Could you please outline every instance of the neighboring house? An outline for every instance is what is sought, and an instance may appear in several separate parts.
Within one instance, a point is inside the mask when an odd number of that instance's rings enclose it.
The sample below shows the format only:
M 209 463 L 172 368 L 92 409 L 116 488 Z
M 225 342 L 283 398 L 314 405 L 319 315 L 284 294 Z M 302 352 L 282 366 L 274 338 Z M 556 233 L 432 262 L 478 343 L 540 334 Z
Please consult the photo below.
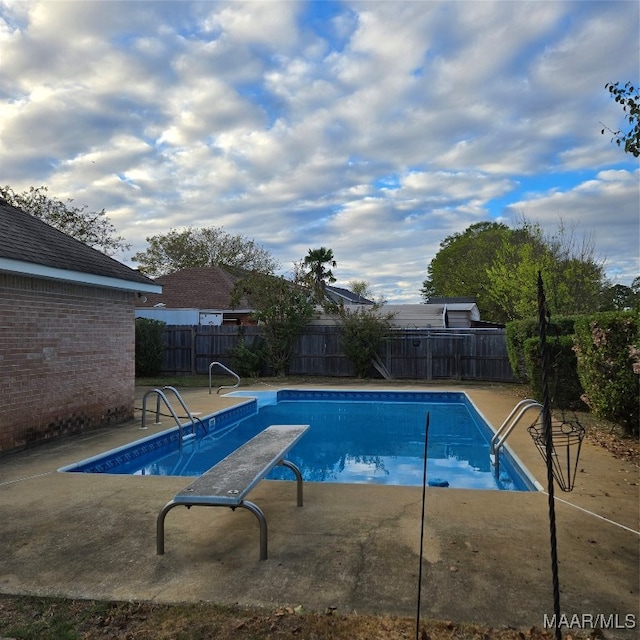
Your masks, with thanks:
M 476 303 L 435 303 L 404 305 L 384 305 L 383 311 L 396 314 L 392 321 L 393 325 L 400 328 L 419 329 L 425 329 L 436 328 L 440 329 L 453 328 L 468 328 L 473 326 L 473 321 L 479 320 L 479 312 Z
M 480 313 L 474 297 L 430 297 L 427 302 L 427 306 L 440 305 L 443 309 L 444 326 L 448 328 L 463 328 L 489 326 L 496 327 L 497 325 L 480 321 Z
M 135 333 L 134 310 L 137 297 L 160 292 L 162 288 L 138 272 L 61 232 L 0 199 L 0 387 L 3 391 L 0 406 L 0 453 L 22 448 L 53 438 L 123 421 L 133 416 L 135 392 Z
M 373 301 L 363 297 L 343 288 L 327 285 L 325 289 L 325 295 L 333 302 L 346 305 L 371 305 L 375 304 Z
M 391 324 L 393 328 L 412 329 L 427 329 L 466 328 L 477 326 L 480 319 L 479 311 L 475 301 L 460 302 L 455 299 L 441 299 L 441 301 L 424 304 L 384 304 L 379 311 L 380 315 L 392 314 Z M 337 324 L 335 318 L 324 313 L 313 324 L 330 325 Z M 357 311 L 358 307 L 345 304 L 345 308 Z
M 136 316 L 164 321 L 167 325 L 255 325 L 250 304 L 246 299 L 242 299 L 237 309 L 231 307 L 231 293 L 237 280 L 247 273 L 241 269 L 215 266 L 186 268 L 154 280 L 163 286 L 162 294 L 147 296 L 139 301 L 136 308 Z M 393 313 L 392 325 L 397 328 L 421 329 L 438 328 L 464 328 L 476 326 L 481 318 L 474 298 L 439 298 L 430 300 L 428 304 L 384 304 L 379 313 Z M 327 285 L 326 294 L 331 301 L 344 305 L 348 309 L 356 310 L 363 305 L 374 305 L 373 301 L 355 294 L 346 289 Z M 319 316 L 310 323 L 316 325 L 333 325 L 337 323 L 335 317 L 321 312 L 318 306 Z
M 413 329 L 450 328 L 468 328 L 481 324 L 479 311 L 474 298 L 431 298 L 427 304 L 385 304 L 381 306 L 379 311 L 380 315 L 392 314 L 391 325 L 395 328 Z M 326 290 L 327 297 L 333 301 L 343 305 L 347 310 L 357 311 L 361 305 L 375 305 L 373 301 L 357 295 L 346 289 L 327 285 Z M 319 317 L 311 323 L 318 325 L 336 325 L 337 321 L 334 316 L 320 312 Z
M 235 309 L 230 302 L 236 281 L 249 273 L 239 268 L 212 266 L 185 268 L 171 274 L 158 277 L 155 281 L 163 286 L 162 294 L 147 296 L 137 302 L 136 317 L 160 320 L 169 325 L 253 325 L 258 324 L 252 316 L 253 309 L 247 298 L 243 298 Z M 326 294 L 333 302 L 351 305 L 362 304 L 373 305 L 372 301 L 339 287 L 326 286 Z
M 186 268 L 170 274 L 158 277 L 155 282 L 162 285 L 162 294 L 150 295 L 137 301 L 136 317 L 160 320 L 170 325 L 255 325 L 256 321 L 251 317 L 252 309 L 246 299 L 242 298 L 237 308 L 231 306 L 231 294 L 237 280 L 248 273 L 240 268 L 213 266 Z

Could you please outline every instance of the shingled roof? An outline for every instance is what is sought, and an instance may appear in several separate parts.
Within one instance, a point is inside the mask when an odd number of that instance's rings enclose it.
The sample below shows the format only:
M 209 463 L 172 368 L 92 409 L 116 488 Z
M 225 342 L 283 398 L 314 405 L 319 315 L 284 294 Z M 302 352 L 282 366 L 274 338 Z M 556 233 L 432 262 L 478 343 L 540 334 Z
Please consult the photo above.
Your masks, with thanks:
M 325 292 L 327 297 L 334 302 L 340 303 L 341 302 L 350 304 L 371 305 L 376 304 L 372 301 L 347 289 L 330 285 L 326 285 Z
M 237 280 L 249 272 L 229 267 L 211 266 L 209 267 L 195 267 L 185 268 L 173 273 L 158 277 L 155 282 L 162 285 L 162 293 L 158 295 L 149 295 L 146 302 L 137 304 L 138 308 L 149 308 L 160 304 L 172 309 L 184 309 L 189 308 L 215 310 L 231 310 L 231 293 Z M 247 300 L 241 300 L 239 306 L 243 308 L 249 308 Z
M 0 271 L 79 282 L 89 282 L 97 286 L 129 289 L 146 293 L 159 291 L 159 287 L 151 280 L 137 271 L 67 235 L 33 216 L 7 203 L 4 199 L 0 198 Z

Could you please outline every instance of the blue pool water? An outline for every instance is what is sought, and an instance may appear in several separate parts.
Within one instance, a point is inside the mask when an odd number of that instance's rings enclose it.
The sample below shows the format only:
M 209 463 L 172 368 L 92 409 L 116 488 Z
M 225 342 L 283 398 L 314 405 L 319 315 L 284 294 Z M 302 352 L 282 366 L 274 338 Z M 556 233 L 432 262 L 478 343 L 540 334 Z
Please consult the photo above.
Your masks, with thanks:
M 428 441 L 428 481 L 430 485 L 457 488 L 492 489 L 527 491 L 535 488 L 527 474 L 507 451 L 501 460 L 499 477 L 495 476 L 489 457 L 489 442 L 493 433 L 465 394 L 449 392 L 388 392 L 283 390 L 278 392 L 239 392 L 233 395 L 251 395 L 247 402 L 204 419 L 208 434 L 196 427 L 195 436 L 185 441 L 179 451 L 177 427 L 125 447 L 67 467 L 63 471 L 150 475 L 198 476 L 270 424 L 308 424 L 312 426 L 287 457 L 299 467 L 306 481 L 406 485 L 422 485 L 426 413 L 431 414 Z M 278 466 L 268 477 L 272 479 L 292 479 L 291 471 Z M 188 433 L 191 426 L 182 429 Z

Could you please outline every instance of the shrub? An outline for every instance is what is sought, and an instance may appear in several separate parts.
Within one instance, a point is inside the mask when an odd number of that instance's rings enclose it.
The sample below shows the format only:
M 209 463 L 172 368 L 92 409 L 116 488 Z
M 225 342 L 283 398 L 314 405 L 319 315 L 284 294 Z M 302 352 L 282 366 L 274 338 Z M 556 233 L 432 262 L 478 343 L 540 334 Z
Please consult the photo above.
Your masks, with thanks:
M 538 335 L 538 321 L 533 319 L 510 321 L 506 325 L 506 337 L 508 358 L 513 372 L 517 379 L 524 383 L 528 383 L 529 379 L 525 346 L 526 341 Z
M 575 324 L 576 336 L 575 350 L 578 364 L 578 372 L 584 391 L 584 400 L 596 416 L 618 423 L 630 434 L 638 434 L 640 418 L 638 363 L 640 344 L 640 319 L 636 312 L 605 312 L 588 317 L 580 318 Z
M 231 355 L 234 371 L 239 375 L 245 377 L 257 377 L 261 374 L 263 366 L 266 361 L 267 354 L 263 339 L 259 337 L 255 338 L 249 346 L 243 337 L 241 337 L 231 351 Z
M 514 375 L 523 383 L 530 383 L 529 370 L 525 344 L 530 338 L 539 337 L 539 319 L 529 318 L 531 319 L 518 320 L 507 323 L 506 328 L 506 336 L 508 357 Z M 558 336 L 564 336 L 573 335 L 574 329 L 575 317 L 559 317 L 552 319 L 547 328 L 547 335 L 549 341 Z
M 266 358 L 276 376 L 286 375 L 294 342 L 308 323 L 316 316 L 315 307 L 306 290 L 298 281 L 289 281 L 284 278 L 254 272 L 237 281 L 232 292 L 232 305 L 236 307 L 245 295 L 250 300 L 254 310 L 253 317 L 260 323 L 264 339 Z
M 165 323 L 161 321 L 143 318 L 137 318 L 135 322 L 135 374 L 139 377 L 152 377 L 157 375 L 160 371 L 162 364 L 164 348 L 163 341 L 163 335 Z
M 352 312 L 344 308 L 340 309 L 341 346 L 346 357 L 353 364 L 356 377 L 365 378 L 370 372 L 373 360 L 376 356 L 379 346 L 383 339 L 389 335 L 393 314 L 379 314 L 380 305 L 364 305 Z
M 577 371 L 577 361 L 574 349 L 574 341 L 572 336 L 563 336 L 547 339 L 547 345 L 549 358 L 548 387 L 550 401 L 552 408 L 565 409 L 585 409 L 582 399 L 583 391 Z M 538 336 L 525 341 L 524 350 L 530 384 L 534 398 L 540 402 L 543 402 L 542 369 L 542 363 L 540 351 L 540 340 Z

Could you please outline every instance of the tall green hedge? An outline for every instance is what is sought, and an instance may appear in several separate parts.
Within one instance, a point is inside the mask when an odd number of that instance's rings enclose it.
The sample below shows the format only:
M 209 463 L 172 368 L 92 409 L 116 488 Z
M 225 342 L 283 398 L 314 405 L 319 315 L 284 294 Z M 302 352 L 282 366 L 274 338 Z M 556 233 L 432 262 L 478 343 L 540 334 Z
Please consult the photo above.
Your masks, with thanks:
M 638 434 L 640 421 L 640 316 L 634 310 L 624 312 L 607 312 L 577 319 L 575 325 L 575 347 L 578 365 L 578 372 L 584 391 L 585 400 L 595 415 L 622 425 L 628 434 Z
M 577 410 L 586 408 L 582 399 L 583 391 L 577 370 L 577 361 L 574 349 L 574 341 L 573 336 L 561 336 L 547 341 L 549 360 L 548 385 L 549 396 L 552 408 Z M 534 398 L 540 402 L 543 401 L 542 366 L 539 336 L 525 341 L 524 350 L 528 376 Z
M 531 383 L 530 372 L 531 366 L 528 362 L 526 343 L 529 339 L 539 337 L 539 320 L 532 318 L 509 322 L 506 326 L 506 336 L 508 356 L 513 373 L 523 383 Z M 552 318 L 547 330 L 548 342 L 553 341 L 556 337 L 573 335 L 574 331 L 575 316 Z
M 157 375 L 160 371 L 162 363 L 164 347 L 162 339 L 165 323 L 161 321 L 143 318 L 137 318 L 135 322 L 135 373 L 137 377 L 152 377 Z

